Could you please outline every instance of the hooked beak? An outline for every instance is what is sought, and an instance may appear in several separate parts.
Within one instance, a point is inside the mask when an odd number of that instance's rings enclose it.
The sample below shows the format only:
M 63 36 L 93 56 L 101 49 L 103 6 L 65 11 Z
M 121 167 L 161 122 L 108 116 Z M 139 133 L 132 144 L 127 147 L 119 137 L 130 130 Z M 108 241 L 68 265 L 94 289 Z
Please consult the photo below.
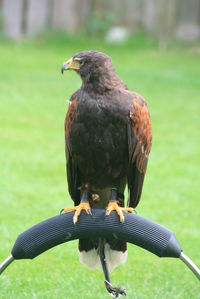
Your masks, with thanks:
M 73 59 L 74 58 L 70 58 L 68 61 L 64 62 L 61 69 L 61 73 L 63 74 L 65 70 L 78 70 L 80 69 L 76 64 Z
M 65 70 L 69 70 L 70 69 L 68 65 L 67 67 L 66 61 L 65 64 L 64 62 L 61 68 L 61 74 L 63 74 Z

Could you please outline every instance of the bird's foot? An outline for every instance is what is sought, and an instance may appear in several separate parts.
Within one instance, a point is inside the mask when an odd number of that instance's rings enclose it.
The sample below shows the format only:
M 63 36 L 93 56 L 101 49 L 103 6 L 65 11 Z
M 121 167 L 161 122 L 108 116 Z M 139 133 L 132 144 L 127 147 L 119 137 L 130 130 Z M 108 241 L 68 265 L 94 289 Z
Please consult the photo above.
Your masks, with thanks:
M 111 283 L 109 281 L 105 280 L 105 285 L 107 290 L 112 297 L 116 299 L 121 297 L 122 296 L 126 296 L 126 289 L 120 286 L 118 287 L 113 287 Z
M 108 205 L 106 209 L 106 215 L 111 215 L 109 214 L 113 211 L 116 211 L 120 218 L 120 222 L 124 222 L 124 217 L 123 212 L 131 212 L 131 214 L 134 210 L 133 208 L 127 207 L 121 207 L 118 205 L 116 200 L 111 200 Z
M 71 211 L 75 211 L 75 213 L 73 219 L 74 224 L 76 224 L 78 220 L 79 215 L 81 214 L 82 210 L 85 210 L 87 214 L 92 215 L 91 210 L 89 202 L 90 192 L 88 190 L 84 190 L 82 194 L 80 204 L 77 206 L 66 208 L 60 211 L 66 213 Z
M 62 212 L 66 213 L 71 211 L 75 211 L 75 213 L 73 219 L 74 224 L 76 224 L 78 220 L 78 218 L 82 211 L 85 210 L 88 215 L 92 215 L 90 206 L 89 202 L 85 201 L 86 202 L 81 202 L 78 206 L 70 207 L 66 208 L 61 211 Z
M 120 207 L 118 204 L 118 193 L 116 188 L 112 188 L 111 191 L 111 193 L 110 200 L 106 209 L 106 215 L 111 215 L 109 214 L 113 211 L 116 211 L 120 218 L 120 222 L 124 222 L 124 217 L 123 212 L 133 212 L 134 210 L 133 208 L 127 207 Z

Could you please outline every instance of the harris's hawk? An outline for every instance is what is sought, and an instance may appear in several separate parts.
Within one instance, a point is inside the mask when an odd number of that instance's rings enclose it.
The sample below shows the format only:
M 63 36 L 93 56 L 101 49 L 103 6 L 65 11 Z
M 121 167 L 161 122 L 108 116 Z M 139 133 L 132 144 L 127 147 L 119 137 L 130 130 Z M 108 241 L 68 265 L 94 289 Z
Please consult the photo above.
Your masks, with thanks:
M 130 91 L 114 70 L 110 57 L 101 52 L 95 51 L 83 51 L 75 55 L 63 64 L 61 71 L 74 70 L 79 74 L 82 80 L 82 85 L 71 97 L 65 121 L 65 131 L 68 189 L 76 206 L 64 209 L 65 212 L 75 210 L 74 223 L 78 222 L 78 217 L 83 209 L 90 215 L 92 208 L 105 208 L 107 216 L 114 210 L 119 214 L 120 222 L 124 220 L 123 211 L 131 212 L 138 204 L 140 200 L 152 141 L 152 130 L 148 108 L 144 99 L 135 92 Z M 90 268 L 102 267 L 105 275 L 106 286 L 109 292 L 117 298 L 121 294 L 126 294 L 123 289 L 111 287 L 108 273 L 118 265 L 125 262 L 127 255 L 127 247 L 124 241 L 112 239 L 80 239 L 79 244 L 79 259 Z M 128 207 L 124 207 L 124 191 L 127 184 L 129 194 Z

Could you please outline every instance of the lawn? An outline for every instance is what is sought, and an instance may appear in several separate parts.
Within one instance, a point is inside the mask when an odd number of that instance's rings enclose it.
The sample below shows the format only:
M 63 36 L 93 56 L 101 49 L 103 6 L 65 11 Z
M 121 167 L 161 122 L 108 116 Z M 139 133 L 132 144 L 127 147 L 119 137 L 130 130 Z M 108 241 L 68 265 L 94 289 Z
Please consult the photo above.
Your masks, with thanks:
M 17 43 L 0 40 L 0 205 L 0 262 L 8 256 L 18 234 L 24 230 L 40 221 L 55 215 L 64 207 L 72 204 L 67 191 L 64 146 L 64 120 L 70 95 L 80 86 L 80 80 L 74 72 L 67 72 L 61 77 L 60 68 L 64 60 L 80 50 L 94 48 L 104 51 L 111 56 L 117 72 L 130 88 L 140 93 L 146 98 L 150 110 L 153 129 L 153 144 L 141 202 L 138 208 L 139 214 L 156 221 L 174 231 L 185 252 L 200 266 L 200 148 L 200 48 L 198 44 L 192 47 L 173 46 L 166 50 L 161 50 L 153 43 L 143 40 L 137 39 L 124 45 L 108 45 L 98 41 L 55 37 L 55 39 L 38 39 L 27 42 L 22 41 Z M 33 260 L 16 261 L 0 278 L 0 299 L 21 298 L 81 298 L 86 299 L 111 298 L 104 289 L 103 274 L 98 271 L 90 271 L 78 262 L 77 240 L 52 249 Z M 161 259 L 135 246 L 129 245 L 129 253 L 128 262 L 111 273 L 112 284 L 122 284 L 127 290 L 127 298 L 147 299 L 156 298 L 168 299 L 173 298 L 200 298 L 199 281 L 178 259 Z

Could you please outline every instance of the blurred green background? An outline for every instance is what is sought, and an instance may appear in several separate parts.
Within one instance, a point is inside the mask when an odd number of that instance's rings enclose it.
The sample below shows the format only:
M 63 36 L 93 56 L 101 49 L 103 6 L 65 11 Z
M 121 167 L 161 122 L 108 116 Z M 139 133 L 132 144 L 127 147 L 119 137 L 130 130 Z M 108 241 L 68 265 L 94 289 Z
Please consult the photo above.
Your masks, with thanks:
M 178 42 L 172 39 L 163 44 L 156 35 L 144 33 L 140 30 L 133 32 L 122 42 L 104 40 L 109 28 L 100 33 L 77 32 L 72 34 L 47 32 L 31 38 L 25 35 L 12 39 L 5 38 L 5 33 L 0 36 L 0 209 L 0 262 L 8 256 L 18 234 L 36 223 L 59 213 L 60 209 L 73 204 L 67 192 L 65 167 L 64 120 L 70 96 L 80 85 L 80 78 L 73 72 L 68 72 L 61 76 L 60 71 L 63 62 L 77 52 L 87 49 L 95 49 L 103 51 L 112 57 L 113 63 L 117 72 L 131 90 L 137 91 L 145 97 L 149 106 L 153 129 L 153 144 L 141 202 L 138 208 L 139 214 L 156 221 L 174 231 L 184 250 L 196 263 L 200 266 L 200 211 L 199 206 L 200 184 L 200 142 L 199 138 L 200 122 L 200 102 L 199 98 L 200 86 L 200 44 L 198 39 L 189 43 Z M 78 262 L 77 240 L 54 248 L 38 257 L 33 261 L 16 261 L 0 278 L 0 298 L 110 298 L 104 287 L 103 274 L 99 271 L 90 271 Z M 127 290 L 127 298 L 186 298 L 200 298 L 199 283 L 192 273 L 177 259 L 161 259 L 137 247 L 130 245 L 128 262 L 111 273 L 112 284 L 122 284 Z

